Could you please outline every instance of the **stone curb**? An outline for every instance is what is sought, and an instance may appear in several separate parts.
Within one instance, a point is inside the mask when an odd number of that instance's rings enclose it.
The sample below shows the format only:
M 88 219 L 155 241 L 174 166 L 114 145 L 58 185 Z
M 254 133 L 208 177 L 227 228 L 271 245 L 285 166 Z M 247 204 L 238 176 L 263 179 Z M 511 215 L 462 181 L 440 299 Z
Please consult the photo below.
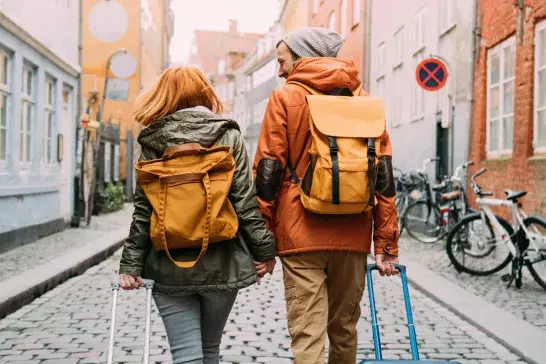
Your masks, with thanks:
M 487 301 L 467 291 L 463 288 L 429 269 L 417 262 L 404 258 L 400 262 L 407 266 L 407 277 L 410 284 L 427 296 L 439 303 L 452 312 L 481 330 L 529 363 L 536 364 L 546 364 L 546 351 L 544 347 L 546 343 L 546 332 Z
M 14 312 L 48 291 L 54 288 L 70 278 L 80 275 L 89 268 L 105 260 L 117 251 L 123 244 L 127 236 L 127 230 L 125 227 L 117 231 L 112 232 L 95 241 L 91 242 L 80 248 L 75 249 L 64 255 L 56 259 L 25 272 L 0 282 L 0 319 Z

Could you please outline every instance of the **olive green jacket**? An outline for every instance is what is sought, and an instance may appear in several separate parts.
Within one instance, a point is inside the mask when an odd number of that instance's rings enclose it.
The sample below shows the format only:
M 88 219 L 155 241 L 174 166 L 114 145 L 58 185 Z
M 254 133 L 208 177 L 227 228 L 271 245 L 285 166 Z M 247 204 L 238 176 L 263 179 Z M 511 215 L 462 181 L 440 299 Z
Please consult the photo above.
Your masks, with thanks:
M 124 245 L 119 272 L 125 274 L 136 275 L 155 280 L 155 290 L 165 293 L 235 290 L 249 286 L 258 280 L 253 260 L 264 261 L 274 259 L 276 254 L 274 236 L 268 231 L 258 207 L 251 165 L 238 125 L 235 121 L 215 115 L 202 106 L 180 111 L 158 120 L 139 134 L 138 141 L 142 148 L 141 161 L 161 158 L 164 148 L 175 145 L 196 142 L 205 147 L 211 147 L 216 143 L 231 146 L 236 164 L 236 168 L 228 197 L 239 217 L 239 231 L 235 239 L 210 245 L 205 255 L 193 268 L 187 269 L 178 268 L 169 259 L 164 252 L 155 250 L 149 236 L 150 220 L 153 209 L 146 197 L 141 186 L 137 183 L 134 202 L 135 209 L 129 235 Z M 173 258 L 180 260 L 190 260 L 198 255 L 199 250 L 190 249 L 172 251 Z

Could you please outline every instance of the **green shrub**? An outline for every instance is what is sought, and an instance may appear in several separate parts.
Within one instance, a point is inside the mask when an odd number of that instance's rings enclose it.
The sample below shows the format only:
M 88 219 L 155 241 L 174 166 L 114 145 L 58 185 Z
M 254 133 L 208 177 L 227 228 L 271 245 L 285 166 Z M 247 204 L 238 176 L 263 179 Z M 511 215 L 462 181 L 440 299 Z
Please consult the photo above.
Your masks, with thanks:
M 105 199 L 103 207 L 101 213 L 107 213 L 117 211 L 122 209 L 125 201 L 124 188 L 121 183 L 114 183 L 108 182 L 108 183 L 104 191 L 104 195 Z

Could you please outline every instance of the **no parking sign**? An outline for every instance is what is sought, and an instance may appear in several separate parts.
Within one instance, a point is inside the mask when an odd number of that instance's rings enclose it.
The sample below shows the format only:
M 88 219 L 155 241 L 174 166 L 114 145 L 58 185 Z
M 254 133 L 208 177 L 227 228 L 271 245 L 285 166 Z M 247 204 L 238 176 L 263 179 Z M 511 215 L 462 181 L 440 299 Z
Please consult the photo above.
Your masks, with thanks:
M 416 71 L 416 80 L 420 87 L 428 91 L 436 91 L 442 88 L 446 84 L 448 76 L 448 72 L 445 63 L 440 60 L 436 58 L 429 58 L 424 60 L 417 66 Z

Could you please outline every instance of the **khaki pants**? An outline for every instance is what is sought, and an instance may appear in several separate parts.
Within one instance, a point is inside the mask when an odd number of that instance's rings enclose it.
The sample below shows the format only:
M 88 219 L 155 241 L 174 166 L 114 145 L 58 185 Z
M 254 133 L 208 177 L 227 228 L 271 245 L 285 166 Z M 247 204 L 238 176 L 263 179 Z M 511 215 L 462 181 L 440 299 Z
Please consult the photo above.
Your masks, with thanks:
M 282 257 L 284 280 L 288 317 L 288 327 L 292 340 L 292 350 L 295 357 L 295 364 L 324 364 L 324 359 L 326 334 L 328 334 L 330 345 L 328 363 L 333 364 L 355 363 L 357 350 L 357 334 L 356 325 L 360 316 L 360 303 L 364 289 L 367 258 L 366 254 L 337 251 L 323 251 L 298 254 Z

